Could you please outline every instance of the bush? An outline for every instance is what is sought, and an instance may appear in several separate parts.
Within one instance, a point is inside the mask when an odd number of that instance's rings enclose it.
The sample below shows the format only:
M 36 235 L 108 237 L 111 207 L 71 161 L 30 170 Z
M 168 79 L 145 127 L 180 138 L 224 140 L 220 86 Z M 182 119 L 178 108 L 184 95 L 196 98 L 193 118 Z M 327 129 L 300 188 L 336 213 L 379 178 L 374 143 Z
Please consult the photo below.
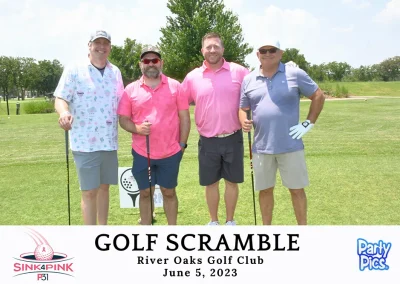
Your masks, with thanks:
M 54 101 L 31 101 L 33 102 L 29 102 L 22 104 L 24 111 L 27 114 L 35 114 L 52 113 L 55 111 L 54 106 Z
M 348 89 L 344 86 L 340 86 L 338 83 L 336 86 L 336 88 L 335 92 L 332 92 L 331 96 L 338 98 L 345 98 L 349 97 L 349 93 Z

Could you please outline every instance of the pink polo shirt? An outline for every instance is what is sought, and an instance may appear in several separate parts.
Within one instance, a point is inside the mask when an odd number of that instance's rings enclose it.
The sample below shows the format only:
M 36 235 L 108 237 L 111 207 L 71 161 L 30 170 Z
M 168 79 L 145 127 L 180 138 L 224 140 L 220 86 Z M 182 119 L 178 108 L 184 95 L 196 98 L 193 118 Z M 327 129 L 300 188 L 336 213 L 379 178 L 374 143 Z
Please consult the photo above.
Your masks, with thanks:
M 180 138 L 180 122 L 178 112 L 180 110 L 187 110 L 189 107 L 187 99 L 182 93 L 180 84 L 179 82 L 164 75 L 161 75 L 161 83 L 157 88 L 153 89 L 144 84 L 143 77 L 127 86 L 122 96 L 118 109 L 118 115 L 131 117 L 132 122 L 138 125 L 146 120 L 152 123 L 150 137 L 150 158 L 155 159 L 160 159 L 172 156 L 182 150 L 179 144 Z M 132 133 L 132 148 L 140 155 L 147 157 L 146 136 Z
M 227 134 L 239 130 L 241 127 L 238 116 L 240 96 L 240 90 L 243 79 L 249 72 L 245 67 L 231 62 L 224 61 L 223 66 L 215 72 L 207 68 L 204 62 L 202 66 L 188 73 L 182 84 L 183 91 L 190 102 L 195 102 L 195 121 L 199 134 L 206 137 L 213 137 L 220 134 Z

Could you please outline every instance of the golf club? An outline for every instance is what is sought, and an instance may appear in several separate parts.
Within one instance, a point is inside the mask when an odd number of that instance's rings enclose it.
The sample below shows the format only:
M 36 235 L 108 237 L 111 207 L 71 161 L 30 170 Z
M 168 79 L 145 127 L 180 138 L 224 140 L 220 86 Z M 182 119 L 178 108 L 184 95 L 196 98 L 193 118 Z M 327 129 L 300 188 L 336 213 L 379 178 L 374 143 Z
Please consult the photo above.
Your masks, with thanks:
M 66 158 L 67 176 L 67 186 L 68 204 L 68 225 L 71 225 L 71 221 L 70 206 L 70 193 L 69 174 L 69 133 L 66 129 L 65 133 L 65 137 L 66 153 Z
M 249 131 L 248 134 L 249 152 L 250 159 L 251 177 L 252 185 L 253 203 L 254 219 L 254 223 L 255 225 L 257 224 L 256 217 L 256 209 L 255 200 L 254 177 L 253 172 L 252 155 L 251 136 L 251 131 Z M 248 120 L 251 120 L 251 113 L 250 115 L 251 110 L 250 109 L 246 111 Z
M 148 134 L 146 137 L 146 140 L 147 153 L 148 169 L 149 187 L 150 192 L 150 196 L 151 212 L 150 211 L 151 219 L 151 224 L 152 226 L 154 221 L 153 216 L 153 200 L 151 176 L 151 168 L 150 153 L 149 136 Z

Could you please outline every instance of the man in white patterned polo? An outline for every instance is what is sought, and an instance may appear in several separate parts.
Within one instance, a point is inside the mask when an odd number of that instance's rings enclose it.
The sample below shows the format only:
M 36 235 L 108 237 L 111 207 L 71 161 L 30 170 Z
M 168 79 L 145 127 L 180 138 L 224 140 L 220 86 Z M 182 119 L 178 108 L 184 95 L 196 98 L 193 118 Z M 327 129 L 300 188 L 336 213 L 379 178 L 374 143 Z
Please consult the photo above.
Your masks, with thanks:
M 71 65 L 65 69 L 54 94 L 56 98 L 55 107 L 59 115 L 59 126 L 70 133 L 70 143 L 78 175 L 82 195 L 81 203 L 84 225 L 106 225 L 108 220 L 109 202 L 109 185 L 118 183 L 118 160 L 117 156 L 118 142 L 118 124 L 117 107 L 124 88 L 120 70 L 107 60 L 111 50 L 111 36 L 106 31 L 98 30 L 91 36 L 88 44 L 89 56 L 82 61 Z

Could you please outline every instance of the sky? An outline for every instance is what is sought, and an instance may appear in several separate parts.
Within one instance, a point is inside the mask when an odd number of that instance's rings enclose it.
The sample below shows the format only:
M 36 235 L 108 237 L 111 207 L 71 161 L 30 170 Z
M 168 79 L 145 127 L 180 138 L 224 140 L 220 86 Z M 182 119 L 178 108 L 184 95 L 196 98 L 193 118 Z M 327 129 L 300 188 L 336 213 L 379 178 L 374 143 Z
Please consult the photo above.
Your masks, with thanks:
M 327 63 L 332 61 L 345 62 L 354 67 L 379 63 L 387 58 L 400 55 L 400 0 L 230 0 L 224 0 L 225 6 L 238 16 L 243 29 L 244 39 L 252 48 L 264 41 L 279 40 L 282 49 L 297 48 L 311 64 Z M 63 1 L 45 0 L 0 0 L 0 55 L 18 57 L 30 57 L 40 60 L 58 60 L 64 65 L 87 56 L 87 43 L 91 33 L 98 29 L 104 29 L 112 35 L 112 44 L 122 46 L 126 38 L 134 39 L 143 44 L 157 44 L 161 35 L 160 28 L 166 26 L 166 17 L 172 15 L 166 5 L 167 0 L 115 0 L 111 1 L 101 0 L 78 1 L 74 0 Z M 250 67 L 256 67 L 258 63 L 255 50 L 245 58 Z

